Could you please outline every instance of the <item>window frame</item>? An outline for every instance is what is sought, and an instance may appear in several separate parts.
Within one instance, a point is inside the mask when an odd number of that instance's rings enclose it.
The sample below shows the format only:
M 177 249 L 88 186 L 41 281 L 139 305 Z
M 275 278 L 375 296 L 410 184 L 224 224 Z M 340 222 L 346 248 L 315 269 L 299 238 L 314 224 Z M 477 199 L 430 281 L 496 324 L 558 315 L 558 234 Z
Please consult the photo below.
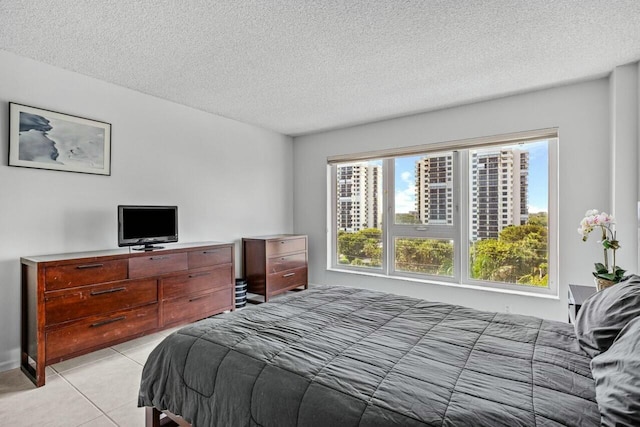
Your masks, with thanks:
M 558 295 L 558 128 L 545 129 L 454 141 L 328 157 L 327 170 L 327 208 L 327 269 L 345 272 L 363 273 L 395 279 L 405 278 L 422 282 L 469 286 L 487 289 L 545 295 Z M 471 202 L 474 196 L 470 192 L 471 180 L 469 167 L 471 150 L 493 146 L 516 145 L 543 140 L 547 140 L 548 166 L 548 194 L 547 225 L 548 287 L 540 287 L 475 279 L 470 276 L 471 220 L 470 216 Z M 337 165 L 343 163 L 353 163 L 371 160 L 382 160 L 383 198 L 382 238 L 383 247 L 381 268 L 363 267 L 338 264 L 337 253 Z M 433 155 L 452 152 L 453 169 L 453 226 L 445 225 L 395 224 L 395 158 L 415 155 Z M 451 277 L 401 271 L 395 270 L 395 241 L 397 237 L 437 239 L 442 237 L 454 241 L 454 273 Z
M 460 281 L 459 257 L 455 257 L 456 247 L 459 241 L 459 211 L 455 208 L 458 204 L 459 192 L 455 181 L 456 175 L 458 152 L 450 150 L 430 153 L 434 155 L 448 153 L 452 154 L 454 173 L 453 203 L 454 207 L 453 212 L 453 225 L 431 224 L 396 224 L 395 202 L 390 199 L 385 207 L 389 213 L 386 217 L 392 221 L 383 224 L 388 236 L 383 243 L 383 256 L 386 254 L 388 276 L 395 276 L 442 281 L 456 283 Z M 396 270 L 395 261 L 396 238 L 418 238 L 440 240 L 454 240 L 454 272 L 453 276 L 442 276 L 423 273 L 414 273 Z M 395 177 L 395 158 L 406 156 L 397 156 L 386 159 L 383 165 L 383 176 L 385 165 L 388 176 Z M 385 193 L 392 194 L 395 200 L 395 180 L 387 179 Z

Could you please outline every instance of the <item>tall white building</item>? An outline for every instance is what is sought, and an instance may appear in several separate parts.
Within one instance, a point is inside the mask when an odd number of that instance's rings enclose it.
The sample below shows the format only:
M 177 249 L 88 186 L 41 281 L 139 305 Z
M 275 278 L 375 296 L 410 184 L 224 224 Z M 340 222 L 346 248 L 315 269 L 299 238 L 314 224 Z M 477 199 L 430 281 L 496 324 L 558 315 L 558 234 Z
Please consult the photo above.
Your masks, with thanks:
M 451 154 L 423 157 L 416 162 L 415 169 L 415 187 L 416 191 L 415 198 L 417 217 L 420 223 L 424 224 L 441 225 L 451 225 L 453 222 L 453 168 L 452 164 L 453 160 Z
M 382 228 L 382 167 L 365 162 L 342 164 L 337 166 L 337 221 L 338 230 L 350 232 L 356 232 L 366 228 Z
M 480 150 L 473 153 L 471 160 L 472 182 L 471 219 L 471 237 L 473 241 L 489 238 L 497 238 L 501 230 L 509 225 L 521 225 L 526 224 L 528 217 L 528 178 L 529 156 L 528 151 L 515 149 L 504 149 L 497 151 Z
M 471 237 L 473 241 L 490 238 L 497 238 L 501 230 L 507 226 L 527 224 L 528 216 L 528 181 L 529 153 L 525 150 L 511 149 L 473 150 L 470 166 L 472 193 L 471 206 Z M 415 198 L 417 219 L 423 224 L 453 225 L 453 160 L 450 154 L 423 157 L 416 161 L 415 170 Z
M 510 225 L 524 225 L 528 219 L 528 180 L 529 154 L 527 150 L 510 149 L 494 150 L 472 150 L 470 162 L 471 187 L 471 237 L 472 241 L 490 238 L 497 238 L 501 230 Z M 337 166 L 337 224 L 339 231 L 356 232 L 366 228 L 381 228 L 383 208 L 382 203 L 382 167 L 368 162 L 357 162 Z M 420 223 L 435 225 L 453 225 L 454 205 L 453 159 L 452 153 L 422 157 L 415 163 L 415 216 Z

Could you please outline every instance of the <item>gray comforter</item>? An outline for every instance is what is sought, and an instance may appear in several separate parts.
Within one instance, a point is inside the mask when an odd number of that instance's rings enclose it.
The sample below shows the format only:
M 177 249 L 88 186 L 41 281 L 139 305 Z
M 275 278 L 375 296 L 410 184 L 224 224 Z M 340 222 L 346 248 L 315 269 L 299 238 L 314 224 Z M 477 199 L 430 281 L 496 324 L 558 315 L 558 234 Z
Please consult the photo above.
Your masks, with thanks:
M 243 310 L 206 319 L 172 334 L 153 351 L 144 367 L 138 406 L 153 406 L 179 414 L 196 426 L 448 426 L 597 426 L 600 420 L 589 363 L 591 359 L 579 348 L 571 325 L 531 317 L 480 311 L 463 307 L 359 289 L 323 286 Z

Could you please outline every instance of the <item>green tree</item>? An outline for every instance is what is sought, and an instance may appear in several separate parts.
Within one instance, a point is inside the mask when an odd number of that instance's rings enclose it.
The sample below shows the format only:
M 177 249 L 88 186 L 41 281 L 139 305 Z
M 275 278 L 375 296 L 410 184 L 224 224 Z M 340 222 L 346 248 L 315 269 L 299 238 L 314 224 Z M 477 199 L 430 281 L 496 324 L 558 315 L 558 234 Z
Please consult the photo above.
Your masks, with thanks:
M 547 286 L 548 281 L 547 268 L 548 229 L 546 223 L 548 217 L 544 214 L 533 214 L 526 225 L 504 227 L 497 239 L 486 239 L 475 242 L 470 248 L 471 262 L 471 274 L 474 279 L 539 286 Z M 454 248 L 452 243 L 446 240 L 414 238 L 397 238 L 395 244 L 395 268 L 400 271 L 449 276 L 453 275 Z M 338 259 L 340 264 L 346 264 L 369 267 L 380 267 L 382 263 L 382 230 L 375 228 L 367 228 L 357 232 L 338 232 Z
M 366 238 L 371 239 L 375 239 L 379 241 L 381 238 L 382 234 L 382 230 L 377 228 L 366 228 L 357 233 L 359 233 L 365 236 Z
M 419 224 L 421 223 L 419 219 L 414 214 L 408 213 L 397 213 L 395 216 L 395 223 L 398 224 Z
M 366 258 L 370 260 L 370 265 L 373 267 L 380 267 L 382 264 L 382 249 L 381 242 L 378 240 L 368 239 L 364 247 L 363 251 Z
M 338 235 L 338 246 L 339 262 L 342 264 L 369 266 L 377 267 L 382 265 L 382 249 L 381 242 L 382 230 L 374 228 L 369 228 L 356 232 L 350 232 L 340 231 Z
M 362 256 L 364 245 L 366 241 L 366 237 L 359 233 L 340 232 L 338 238 L 338 251 L 341 258 L 344 257 L 348 263 L 352 263 L 353 260 Z
M 471 248 L 471 257 L 472 263 L 471 267 L 472 277 L 482 280 L 524 284 L 539 286 L 547 286 L 547 237 L 548 233 L 546 225 L 541 225 L 546 217 L 536 216 L 534 221 L 525 225 L 507 227 L 502 230 L 497 239 L 486 239 L 475 242 Z
M 499 234 L 499 240 L 506 242 L 517 242 L 529 239 L 533 239 L 540 242 L 544 241 L 546 244 L 547 236 L 547 228 L 539 225 L 525 224 L 527 225 L 513 226 L 513 225 L 505 227 Z
M 547 212 L 537 212 L 539 213 L 534 213 L 530 214 L 528 219 L 527 224 L 532 225 L 538 225 L 546 228 L 548 225 L 548 216 Z
M 395 249 L 395 269 L 402 271 L 451 276 L 453 273 L 453 245 L 448 241 L 433 239 L 404 238 L 396 240 Z

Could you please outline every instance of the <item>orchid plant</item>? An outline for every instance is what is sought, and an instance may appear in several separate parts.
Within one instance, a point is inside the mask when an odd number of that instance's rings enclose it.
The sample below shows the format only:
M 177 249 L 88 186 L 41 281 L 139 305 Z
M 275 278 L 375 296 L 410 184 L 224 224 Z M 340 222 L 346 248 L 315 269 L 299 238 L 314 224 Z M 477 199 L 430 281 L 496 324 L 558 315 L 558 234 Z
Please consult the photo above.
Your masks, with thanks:
M 604 254 L 604 263 L 595 263 L 596 272 L 593 272 L 594 277 L 611 281 L 615 283 L 619 282 L 623 277 L 625 271 L 616 265 L 616 250 L 620 248 L 619 243 L 616 238 L 616 233 L 614 229 L 615 221 L 613 216 L 603 212 L 594 209 L 586 212 L 585 217 L 581 220 L 578 232 L 582 237 L 582 241 L 587 241 L 589 234 L 599 228 L 602 234 L 602 240 L 598 243 L 602 243 Z M 609 251 L 612 251 L 612 257 L 611 270 L 609 267 Z

